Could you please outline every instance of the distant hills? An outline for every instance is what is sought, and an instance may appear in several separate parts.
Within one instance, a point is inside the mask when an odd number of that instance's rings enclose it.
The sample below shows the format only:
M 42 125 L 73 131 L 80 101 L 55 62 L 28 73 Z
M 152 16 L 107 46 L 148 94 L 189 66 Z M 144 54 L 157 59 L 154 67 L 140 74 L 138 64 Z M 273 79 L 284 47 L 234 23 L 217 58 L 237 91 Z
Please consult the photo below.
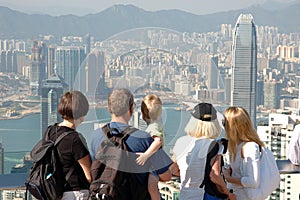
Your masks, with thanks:
M 57 37 L 65 35 L 71 35 L 82 36 L 89 33 L 97 39 L 102 40 L 120 32 L 136 28 L 149 27 L 160 27 L 170 29 L 181 32 L 200 32 L 219 31 L 221 23 L 229 23 L 234 25 L 240 13 L 250 13 L 254 16 L 255 24 L 260 25 L 277 26 L 282 33 L 296 32 L 300 32 L 300 3 L 278 9 L 266 9 L 261 6 L 253 6 L 246 9 L 238 10 L 234 10 L 205 15 L 197 15 L 179 10 L 146 11 L 132 5 L 115 5 L 99 13 L 82 16 L 69 15 L 55 16 L 36 14 L 27 14 L 9 9 L 10 8 L 0 6 L 0 39 L 21 38 L 34 38 L 40 35 L 53 35 Z

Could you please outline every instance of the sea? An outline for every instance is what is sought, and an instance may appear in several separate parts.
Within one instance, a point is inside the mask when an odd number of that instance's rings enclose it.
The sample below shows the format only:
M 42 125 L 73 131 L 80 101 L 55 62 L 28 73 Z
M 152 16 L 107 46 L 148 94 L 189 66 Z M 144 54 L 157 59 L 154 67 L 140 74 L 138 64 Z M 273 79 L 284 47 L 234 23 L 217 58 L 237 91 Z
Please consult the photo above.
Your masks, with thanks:
M 25 154 L 30 152 L 34 145 L 41 139 L 40 122 L 40 114 L 31 114 L 19 119 L 12 119 L 0 120 L 0 141 L 4 150 L 4 173 L 6 174 L 10 173 L 12 167 L 13 167 L 17 164 L 23 164 L 23 159 Z M 184 128 L 190 117 L 189 112 L 175 105 L 168 105 L 163 107 L 162 119 L 165 130 L 165 150 L 170 156 L 170 152 L 178 137 L 185 135 Z M 91 137 L 95 124 L 106 123 L 110 121 L 110 116 L 106 108 L 93 108 L 89 110 L 84 122 L 77 128 L 77 131 L 83 134 L 87 141 L 89 147 L 90 149 Z

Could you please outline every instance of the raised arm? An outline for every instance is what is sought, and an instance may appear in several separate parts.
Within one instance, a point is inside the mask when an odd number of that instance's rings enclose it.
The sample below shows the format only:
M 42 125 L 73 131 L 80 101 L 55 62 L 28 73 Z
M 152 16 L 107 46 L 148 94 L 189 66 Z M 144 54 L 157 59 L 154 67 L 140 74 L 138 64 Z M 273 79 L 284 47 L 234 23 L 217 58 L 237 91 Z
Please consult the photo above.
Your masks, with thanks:
M 153 138 L 154 140 L 148 149 L 143 153 L 137 153 L 137 155 L 139 155 L 137 159 L 136 158 L 137 164 L 142 165 L 144 165 L 146 161 L 147 161 L 149 157 L 153 155 L 161 146 L 162 145 L 162 141 L 160 137 L 154 136 Z

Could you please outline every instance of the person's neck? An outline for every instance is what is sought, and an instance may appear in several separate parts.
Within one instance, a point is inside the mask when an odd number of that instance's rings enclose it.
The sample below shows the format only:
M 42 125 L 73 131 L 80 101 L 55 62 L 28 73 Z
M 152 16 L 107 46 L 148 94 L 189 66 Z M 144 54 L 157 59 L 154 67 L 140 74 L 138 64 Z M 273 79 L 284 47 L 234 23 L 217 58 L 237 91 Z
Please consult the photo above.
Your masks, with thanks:
M 111 116 L 111 122 L 116 122 L 126 124 L 128 124 L 129 121 L 126 117 L 122 116 L 113 116 L 115 115 Z
M 59 126 L 65 126 L 71 128 L 75 130 L 76 128 L 75 123 L 64 119 L 63 122 L 59 123 Z

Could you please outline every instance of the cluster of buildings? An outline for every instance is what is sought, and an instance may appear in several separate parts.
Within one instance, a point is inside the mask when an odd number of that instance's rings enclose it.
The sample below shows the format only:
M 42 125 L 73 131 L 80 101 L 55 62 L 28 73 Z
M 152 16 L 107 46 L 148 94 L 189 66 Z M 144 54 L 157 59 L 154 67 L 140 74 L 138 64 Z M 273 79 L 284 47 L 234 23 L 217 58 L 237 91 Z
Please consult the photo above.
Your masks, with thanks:
M 21 74 L 29 80 L 30 96 L 40 96 L 41 104 L 41 130 L 44 130 L 47 126 L 59 120 L 57 107 L 60 96 L 67 90 L 79 90 L 86 94 L 92 104 L 105 100 L 110 88 L 122 86 L 130 88 L 137 97 L 146 90 L 164 91 L 162 98 L 172 101 L 207 101 L 215 104 L 243 106 L 249 113 L 261 137 L 272 151 L 277 159 L 286 159 L 286 147 L 296 125 L 300 121 L 299 113 L 300 37 L 300 33 L 282 34 L 276 27 L 262 26 L 257 26 L 254 22 L 253 16 L 249 14 L 241 14 L 234 26 L 230 24 L 221 24 L 219 32 L 199 33 L 181 33 L 171 30 L 155 28 L 136 29 L 134 34 L 128 32 L 117 35 L 104 41 L 97 41 L 88 34 L 83 37 L 67 36 L 58 41 L 52 36 L 44 36 L 35 41 L 9 40 L 0 40 L 0 72 Z M 299 197 L 299 174 L 282 175 L 280 187 L 271 196 L 277 199 L 293 199 Z

